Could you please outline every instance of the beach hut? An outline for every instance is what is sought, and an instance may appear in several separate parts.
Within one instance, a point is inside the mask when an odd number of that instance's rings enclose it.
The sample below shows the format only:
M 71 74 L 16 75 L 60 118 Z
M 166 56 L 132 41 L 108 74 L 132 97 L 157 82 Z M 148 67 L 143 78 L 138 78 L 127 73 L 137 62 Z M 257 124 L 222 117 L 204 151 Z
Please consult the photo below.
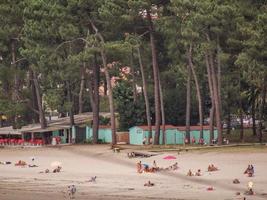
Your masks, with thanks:
M 194 137 L 197 144 L 199 141 L 200 137 L 200 133 L 201 127 L 199 126 L 190 126 L 190 140 L 191 142 L 193 137 Z M 203 135 L 204 143 L 209 144 L 210 142 L 210 135 L 209 126 L 203 126 Z M 180 131 L 180 134 L 185 135 L 186 127 L 187 126 L 178 126 L 177 129 L 179 133 Z M 214 139 L 217 139 L 218 137 L 218 133 L 216 128 L 214 126 Z
M 142 145 L 143 143 L 144 138 L 146 137 L 148 141 L 149 135 L 149 127 L 147 126 L 134 126 L 129 129 L 129 143 L 131 144 L 138 145 Z M 165 137 L 166 144 L 183 144 L 183 135 L 180 133 L 178 133 L 177 129 L 175 126 L 171 125 L 165 125 Z M 160 144 L 164 144 L 163 143 L 162 125 L 160 128 Z M 155 126 L 152 126 L 152 139 L 154 142 L 155 130 Z
M 99 125 L 98 136 L 98 140 L 103 143 L 111 143 L 112 141 L 112 133 L 111 126 L 107 125 Z M 92 127 L 87 126 L 86 129 L 86 140 L 92 140 L 93 135 L 93 131 Z

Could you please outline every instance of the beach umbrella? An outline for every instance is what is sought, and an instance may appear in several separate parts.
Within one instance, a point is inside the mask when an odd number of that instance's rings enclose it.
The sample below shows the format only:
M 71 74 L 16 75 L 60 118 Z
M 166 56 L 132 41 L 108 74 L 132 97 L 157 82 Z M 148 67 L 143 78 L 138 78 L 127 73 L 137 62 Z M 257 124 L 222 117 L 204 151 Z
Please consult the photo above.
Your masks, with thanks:
M 172 160 L 177 158 L 175 156 L 167 155 L 169 156 L 166 156 L 162 159 L 168 160 Z
M 62 165 L 62 163 L 58 161 L 55 161 L 51 163 L 50 166 L 54 168 L 61 167 Z

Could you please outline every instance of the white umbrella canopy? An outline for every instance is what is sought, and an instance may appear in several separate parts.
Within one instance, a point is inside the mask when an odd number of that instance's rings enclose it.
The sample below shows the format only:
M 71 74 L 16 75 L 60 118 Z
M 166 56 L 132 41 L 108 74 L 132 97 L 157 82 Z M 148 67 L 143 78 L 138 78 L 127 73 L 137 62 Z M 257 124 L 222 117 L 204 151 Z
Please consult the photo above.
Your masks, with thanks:
M 62 167 L 62 163 L 58 161 L 55 161 L 53 162 L 49 165 L 53 168 Z

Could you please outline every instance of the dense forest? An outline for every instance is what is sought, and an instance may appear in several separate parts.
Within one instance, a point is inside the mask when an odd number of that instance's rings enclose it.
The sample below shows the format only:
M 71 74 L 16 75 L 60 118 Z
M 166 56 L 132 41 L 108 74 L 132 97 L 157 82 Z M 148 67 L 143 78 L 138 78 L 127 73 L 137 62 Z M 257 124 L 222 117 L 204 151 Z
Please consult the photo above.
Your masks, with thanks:
M 147 124 L 151 129 L 151 125 L 155 125 L 155 144 L 159 143 L 160 126 L 164 128 L 166 124 L 185 125 L 188 134 L 191 125 L 199 125 L 203 129 L 203 125 L 209 124 L 211 132 L 215 126 L 218 131 L 218 144 L 222 143 L 222 130 L 224 123 L 228 134 L 231 130 L 231 124 L 234 118 L 240 119 L 240 140 L 243 139 L 243 121 L 249 116 L 252 120 L 252 134 L 261 141 L 267 113 L 266 105 L 267 73 L 267 0 L 261 0 L 63 0 L 0 0 L 0 102 L 1 126 L 13 125 L 14 129 L 30 123 L 40 123 L 43 129 L 47 126 L 47 117 L 56 113 L 60 116 L 69 116 L 71 125 L 75 124 L 73 115 L 85 112 L 93 112 L 93 142 L 97 143 L 97 133 L 99 122 L 99 112 L 111 112 L 110 123 L 113 135 L 113 143 L 116 143 L 115 131 L 117 130 L 115 116 L 118 112 L 119 130 L 128 130 L 131 126 Z

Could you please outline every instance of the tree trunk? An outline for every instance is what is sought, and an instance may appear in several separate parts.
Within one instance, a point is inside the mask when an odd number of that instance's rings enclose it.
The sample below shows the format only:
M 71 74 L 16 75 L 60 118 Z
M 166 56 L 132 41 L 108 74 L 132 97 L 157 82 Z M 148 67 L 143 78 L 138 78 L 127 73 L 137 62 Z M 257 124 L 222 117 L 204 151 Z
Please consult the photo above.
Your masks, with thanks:
M 101 50 L 101 55 L 104 67 L 106 80 L 107 81 L 108 95 L 110 111 L 111 116 L 111 120 L 112 138 L 112 143 L 114 146 L 117 142 L 116 141 L 116 132 L 115 117 L 114 104 L 113 99 L 113 95 L 111 83 L 110 77 L 107 66 L 107 62 L 106 55 L 104 50 Z
M 198 78 L 196 74 L 194 64 L 193 66 L 192 55 L 192 44 L 190 44 L 189 50 L 188 52 L 188 56 L 187 54 L 188 58 L 189 66 L 191 70 L 194 80 L 196 87 L 197 96 L 198 102 L 199 115 L 200 131 L 200 138 L 203 139 L 203 117 L 202 100 L 200 90 L 200 88 Z
M 162 122 L 162 144 L 166 144 L 166 131 L 165 124 L 166 126 L 165 118 L 165 114 L 164 105 L 163 96 L 162 85 L 159 77 L 159 81 L 160 97 L 161 110 Z
M 130 60 L 132 74 L 133 82 L 133 97 L 135 103 L 137 99 L 136 81 L 135 72 L 134 60 L 133 49 L 132 50 Z
M 102 81 L 104 82 L 104 87 L 103 85 L 104 89 L 104 95 L 107 96 L 108 95 L 107 90 L 108 92 L 108 88 L 106 80 Z
M 113 95 L 111 83 L 109 72 L 108 73 L 107 60 L 106 53 L 104 47 L 102 46 L 100 51 L 103 64 L 104 68 L 105 77 L 106 79 L 108 92 L 108 96 L 109 102 L 111 123 L 112 137 L 112 145 L 114 145 L 117 143 L 116 139 L 116 130 L 114 104 L 113 99 Z M 105 43 L 103 36 L 99 33 L 97 28 L 91 20 L 90 21 L 91 25 L 94 30 L 96 35 L 100 40 L 103 46 Z
M 240 117 L 239 115 L 240 119 L 240 140 L 243 144 L 244 140 L 244 132 L 243 117 L 243 110 L 241 106 L 240 111 Z
M 99 119 L 99 79 L 100 67 L 97 65 L 96 56 L 95 54 L 95 59 L 93 69 L 93 73 L 92 77 L 89 73 L 88 84 L 90 95 L 90 100 L 92 108 L 93 114 L 93 122 L 92 126 L 93 132 L 93 144 L 97 144 L 98 140 Z
M 80 86 L 79 97 L 79 101 L 78 99 L 79 103 L 79 114 L 82 113 L 83 113 L 83 97 L 85 85 L 85 63 L 83 63 L 83 66 L 81 68 L 81 79 Z
M 267 84 L 267 76 L 265 73 L 265 76 L 263 80 L 263 84 L 262 84 L 263 86 L 261 95 L 262 101 L 260 108 L 259 119 L 259 128 L 258 126 L 259 135 L 258 133 L 259 138 L 259 142 L 262 143 L 262 139 L 263 133 L 262 134 L 263 124 L 264 118 L 265 106 L 266 100 Z
M 70 103 L 69 113 L 70 121 L 70 125 L 71 127 L 74 126 L 75 122 L 74 120 L 73 105 L 72 96 L 70 82 L 68 79 L 66 82 L 67 89 L 68 101 L 69 105 Z
M 222 132 L 221 119 L 220 102 L 218 94 L 218 90 L 217 81 L 216 75 L 214 67 L 212 60 L 211 61 L 211 70 L 212 80 L 214 92 L 214 98 L 215 110 L 216 124 L 218 132 L 218 145 L 221 145 L 222 143 Z
M 214 63 L 214 59 L 213 54 L 210 50 L 209 53 L 209 58 L 210 62 L 211 74 L 213 89 L 214 98 L 215 110 L 216 123 L 218 134 L 218 145 L 222 145 L 222 131 L 221 118 L 221 114 L 220 103 L 221 101 L 218 92 L 218 79 L 215 68 Z M 207 41 L 210 42 L 210 39 L 208 33 L 207 36 Z
M 255 96 L 253 93 L 252 105 L 251 106 L 252 120 L 252 124 L 253 136 L 256 136 L 257 134 L 256 126 L 256 122 L 255 107 L 255 99 L 256 101 Z
M 144 69 L 141 57 L 140 48 L 140 47 L 137 48 L 139 63 L 141 72 L 143 87 L 143 92 L 145 101 L 146 109 L 146 113 L 147 123 L 149 130 L 149 139 L 152 138 L 152 129 L 151 122 L 150 107 L 149 102 L 147 89 L 147 85 L 144 72 Z
M 42 99 L 41 95 L 40 88 L 36 73 L 33 69 L 32 72 L 33 70 L 33 79 L 35 90 L 36 96 L 38 107 L 39 114 L 39 118 L 42 130 L 43 128 L 44 130 L 47 126 L 46 119 L 45 120 L 45 115 L 42 105 Z
M 229 90 L 228 88 L 227 97 L 227 122 L 226 120 L 227 125 L 227 129 L 226 134 L 228 134 L 228 136 L 231 132 L 231 110 L 230 99 L 230 95 Z
M 209 116 L 210 120 L 209 124 L 210 138 L 210 143 L 211 145 L 213 138 L 214 140 L 214 114 L 215 110 L 214 101 L 213 88 L 211 74 L 209 59 L 208 53 L 206 51 L 205 55 L 205 59 L 207 71 L 208 79 L 208 83 L 210 94 L 211 102 L 212 106 L 210 110 L 210 114 Z
M 19 78 L 17 74 L 16 61 L 16 51 L 15 40 L 12 39 L 11 44 L 11 52 L 12 62 L 11 64 L 14 71 L 13 70 L 14 76 L 14 86 L 12 92 L 12 101 L 16 104 L 18 103 L 19 97 Z M 18 124 L 18 119 L 17 115 L 19 115 L 15 112 L 13 119 L 14 124 L 12 125 L 17 128 Z
M 227 129 L 226 134 L 228 134 L 228 136 L 231 132 L 231 117 L 230 110 L 228 107 L 227 116 Z
M 36 110 L 40 110 L 38 109 L 37 96 L 35 90 L 35 88 L 33 78 L 33 74 L 32 70 L 29 70 L 29 77 L 30 81 L 29 79 L 30 84 L 29 87 L 31 88 L 31 92 L 32 96 L 31 103 L 32 108 Z M 32 118 L 34 123 L 36 123 L 40 122 L 39 114 L 35 112 L 33 112 L 33 116 Z
M 11 49 L 12 63 L 10 63 L 14 66 L 12 67 L 14 71 L 14 86 L 12 91 L 13 91 L 12 95 L 12 99 L 15 103 L 16 102 L 19 100 L 19 78 L 17 74 L 16 61 L 16 53 L 15 40 L 12 40 L 11 43 Z
M 191 75 L 192 77 L 191 72 L 191 70 L 189 65 L 187 65 L 187 70 L 188 74 L 187 79 L 187 84 L 186 88 L 187 90 L 186 107 L 186 137 L 189 143 L 190 143 L 190 123 L 191 107 Z
M 221 113 L 222 111 L 221 95 L 221 65 L 220 54 L 221 50 L 219 40 L 219 35 L 217 38 L 217 74 L 218 80 L 217 78 L 218 84 L 218 98 L 219 102 L 220 114 L 223 114 Z
M 93 75 L 93 89 L 94 105 L 92 109 L 93 111 L 93 143 L 97 143 L 98 142 L 98 138 L 99 122 L 99 81 L 100 71 L 100 67 L 97 62 L 97 58 L 95 54 L 94 58 Z
M 159 72 L 157 58 L 156 43 L 155 45 L 154 30 L 153 24 L 150 13 L 147 9 L 147 17 L 149 24 L 150 41 L 152 58 L 153 74 L 154 84 L 154 88 L 155 106 L 155 129 L 154 144 L 158 145 L 159 144 L 160 134 L 160 123 L 161 119 L 160 106 L 160 100 L 159 81 Z

